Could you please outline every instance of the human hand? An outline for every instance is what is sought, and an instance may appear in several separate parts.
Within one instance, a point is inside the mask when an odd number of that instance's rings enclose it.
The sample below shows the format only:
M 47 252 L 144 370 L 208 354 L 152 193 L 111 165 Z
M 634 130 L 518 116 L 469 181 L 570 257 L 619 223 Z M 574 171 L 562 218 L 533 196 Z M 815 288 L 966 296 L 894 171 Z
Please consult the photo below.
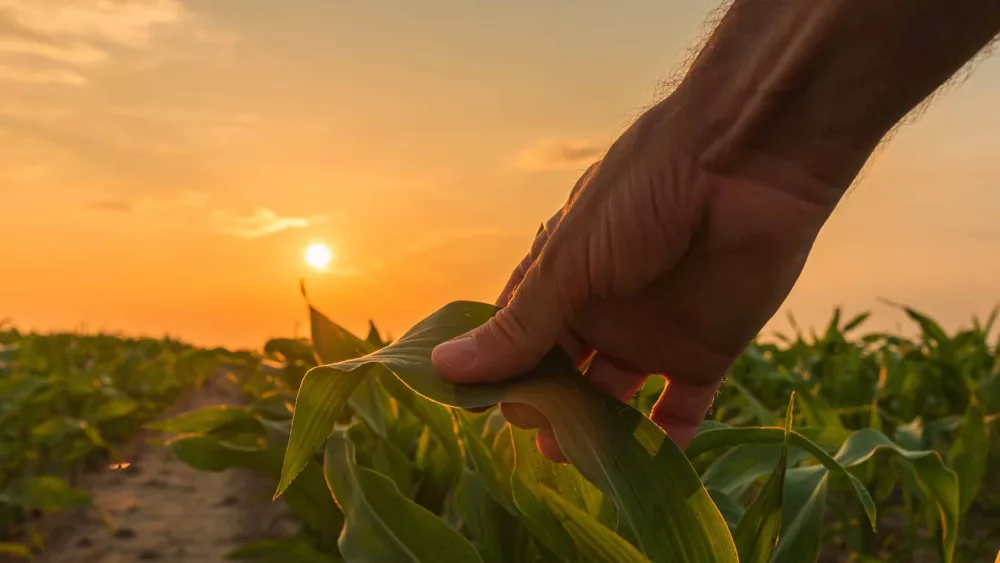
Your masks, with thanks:
M 524 259 L 514 271 L 497 301 L 502 308 L 489 322 L 466 335 L 438 346 L 432 354 L 435 366 L 444 377 L 459 384 L 500 381 L 528 371 L 553 345 L 560 345 L 580 366 L 589 360 L 585 375 L 595 387 L 623 401 L 630 399 L 650 374 L 662 374 L 668 383 L 650 415 L 680 447 L 686 447 L 712 403 L 723 373 L 784 300 L 799 274 L 818 231 L 837 200 L 815 190 L 817 185 L 788 175 L 771 181 L 715 175 L 682 145 L 682 134 L 657 131 L 667 126 L 650 114 L 627 131 L 603 158 L 579 179 L 566 205 L 547 222 Z M 504 404 L 501 411 L 513 425 L 538 429 L 537 444 L 543 455 L 555 461 L 565 461 L 549 425 L 540 412 L 526 405 Z

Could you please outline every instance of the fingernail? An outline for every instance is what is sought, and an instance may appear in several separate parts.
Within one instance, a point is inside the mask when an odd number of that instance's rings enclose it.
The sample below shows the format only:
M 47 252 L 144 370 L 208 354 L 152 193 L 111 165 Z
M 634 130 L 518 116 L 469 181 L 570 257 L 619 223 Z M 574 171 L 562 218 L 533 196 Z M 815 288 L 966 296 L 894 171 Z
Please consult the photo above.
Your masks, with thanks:
M 462 374 L 470 371 L 474 366 L 476 355 L 475 343 L 471 335 L 464 335 L 454 339 L 443 343 L 437 346 L 432 352 L 435 362 L 452 374 Z

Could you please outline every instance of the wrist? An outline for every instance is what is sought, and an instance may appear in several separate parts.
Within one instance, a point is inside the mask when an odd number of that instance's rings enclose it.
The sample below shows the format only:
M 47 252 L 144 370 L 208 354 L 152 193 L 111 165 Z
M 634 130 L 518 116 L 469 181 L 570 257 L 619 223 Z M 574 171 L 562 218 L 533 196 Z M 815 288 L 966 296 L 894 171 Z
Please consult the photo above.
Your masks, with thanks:
M 834 207 L 886 133 L 902 118 L 972 57 L 1000 28 L 1000 5 L 993 0 L 957 0 L 957 5 L 943 10 L 934 0 L 915 0 L 905 7 L 889 3 L 872 3 L 849 0 L 818 0 L 811 2 L 736 0 L 676 90 L 652 110 L 663 125 L 664 134 L 691 147 L 699 165 L 715 175 L 767 184 Z

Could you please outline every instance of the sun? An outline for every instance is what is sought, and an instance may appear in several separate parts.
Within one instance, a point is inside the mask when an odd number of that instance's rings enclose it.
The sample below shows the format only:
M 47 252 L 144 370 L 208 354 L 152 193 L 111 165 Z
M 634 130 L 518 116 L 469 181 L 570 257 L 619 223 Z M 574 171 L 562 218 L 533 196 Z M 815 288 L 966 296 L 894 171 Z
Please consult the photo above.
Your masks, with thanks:
M 316 243 L 311 245 L 306 249 L 305 256 L 305 260 L 308 265 L 317 270 L 326 270 L 333 258 L 331 250 L 326 244 Z

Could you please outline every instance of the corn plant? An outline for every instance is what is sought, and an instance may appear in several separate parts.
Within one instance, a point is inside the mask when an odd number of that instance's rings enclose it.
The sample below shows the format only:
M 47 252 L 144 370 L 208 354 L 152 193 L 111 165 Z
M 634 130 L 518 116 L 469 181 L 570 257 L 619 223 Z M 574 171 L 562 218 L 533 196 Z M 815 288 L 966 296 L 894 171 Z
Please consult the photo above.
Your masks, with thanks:
M 165 422 L 159 427 L 179 434 L 170 446 L 185 462 L 208 471 L 248 465 L 275 479 L 278 494 L 302 520 L 301 533 L 291 538 L 265 539 L 233 552 L 232 557 L 274 561 L 749 561 L 815 562 L 822 553 L 872 560 L 912 560 L 915 553 L 932 554 L 943 562 L 977 560 L 998 547 L 965 523 L 968 512 L 995 516 L 999 503 L 984 478 L 990 454 L 999 450 L 988 429 L 997 411 L 997 349 L 988 345 L 989 322 L 951 338 L 918 313 L 909 311 L 924 330 L 920 343 L 882 334 L 849 341 L 864 316 L 841 324 L 838 314 L 823 336 L 788 338 L 784 345 L 754 343 L 732 368 L 711 417 L 684 452 L 645 416 L 663 381 L 652 378 L 628 406 L 594 391 L 563 353 L 555 350 L 526 375 L 497 385 L 453 386 L 438 376 L 429 360 L 432 347 L 485 322 L 496 310 L 488 304 L 460 302 L 447 305 L 389 344 L 373 326 L 365 339 L 353 335 L 310 306 L 312 341 L 282 339 L 269 342 L 261 359 L 245 366 L 240 381 L 255 401 L 246 408 L 207 408 Z M 506 424 L 495 408 L 477 415 L 464 411 L 503 402 L 522 402 L 546 414 L 571 465 L 552 464 L 535 451 L 531 433 Z M 936 399 L 905 396 L 918 383 L 941 392 Z M 905 512 L 905 530 L 894 517 Z M 932 380 L 915 383 L 912 372 Z M 961 373 L 960 384 L 947 379 Z
M 87 493 L 71 485 L 77 473 L 109 459 L 116 445 L 138 431 L 143 424 L 173 402 L 182 390 L 196 387 L 215 369 L 217 352 L 199 350 L 173 340 L 126 339 L 105 335 L 87 336 L 68 334 L 24 334 L 11 330 L 0 332 L 0 553 L 26 558 L 42 543 L 29 518 L 34 513 L 93 506 Z

